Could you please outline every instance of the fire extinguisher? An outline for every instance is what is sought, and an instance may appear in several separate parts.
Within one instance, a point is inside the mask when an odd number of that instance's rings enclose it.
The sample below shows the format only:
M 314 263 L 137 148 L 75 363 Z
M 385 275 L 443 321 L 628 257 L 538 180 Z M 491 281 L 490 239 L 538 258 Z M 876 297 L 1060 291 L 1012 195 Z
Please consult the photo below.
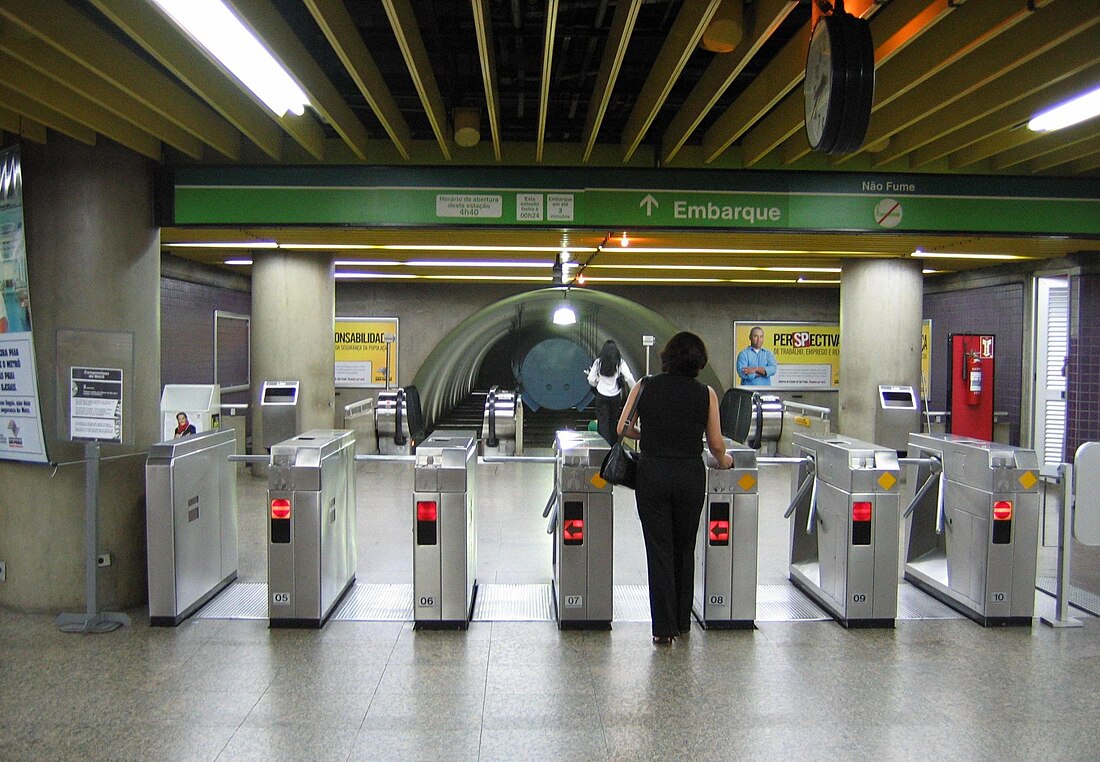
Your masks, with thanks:
M 981 361 L 977 352 L 968 352 L 966 356 L 967 389 L 965 397 L 966 404 L 972 406 L 980 405 L 982 389 L 982 366 Z

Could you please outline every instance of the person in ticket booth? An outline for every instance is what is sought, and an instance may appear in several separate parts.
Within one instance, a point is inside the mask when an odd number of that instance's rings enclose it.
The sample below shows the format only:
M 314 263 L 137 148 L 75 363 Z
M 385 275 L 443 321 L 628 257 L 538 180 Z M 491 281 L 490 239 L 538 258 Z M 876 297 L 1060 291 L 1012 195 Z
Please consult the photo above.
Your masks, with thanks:
M 183 412 L 179 412 L 176 417 L 177 422 L 177 426 L 173 433 L 173 438 L 179 438 L 190 435 L 196 434 L 196 429 L 195 425 L 190 423 L 187 414 Z
M 594 387 L 594 405 L 597 421 L 597 430 L 609 444 L 613 445 L 617 442 L 614 427 L 622 412 L 622 393 L 635 385 L 635 380 L 626 362 L 622 357 L 615 341 L 608 339 L 604 344 L 599 354 L 587 372 L 587 379 L 590 386 Z
M 739 353 L 736 360 L 736 370 L 742 385 L 771 385 L 771 378 L 777 373 L 777 363 L 774 354 L 769 350 L 763 347 L 764 331 L 761 326 L 754 326 L 750 331 L 750 345 Z
M 694 581 L 695 545 L 706 489 L 706 465 L 700 456 L 705 434 L 706 445 L 722 469 L 732 468 L 732 455 L 727 452 L 721 430 L 716 391 L 696 379 L 708 360 L 705 344 L 697 335 L 683 331 L 672 337 L 660 353 L 662 372 L 633 387 L 618 422 L 618 433 L 640 441 L 635 497 L 646 550 L 653 643 L 657 645 L 671 645 L 676 637 L 690 631 Z M 627 418 L 637 398 L 637 416 L 627 429 Z

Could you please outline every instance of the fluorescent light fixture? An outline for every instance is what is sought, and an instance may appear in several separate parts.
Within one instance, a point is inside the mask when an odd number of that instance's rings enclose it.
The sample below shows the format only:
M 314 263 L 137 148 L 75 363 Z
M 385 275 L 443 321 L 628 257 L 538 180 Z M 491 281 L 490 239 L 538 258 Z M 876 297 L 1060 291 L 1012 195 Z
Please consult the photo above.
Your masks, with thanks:
M 577 322 L 576 313 L 567 305 L 563 305 L 556 310 L 553 315 L 553 323 L 557 325 L 571 325 Z
M 219 61 L 277 116 L 281 117 L 289 111 L 301 116 L 310 100 L 283 67 L 242 22 L 221 0 L 153 0 L 161 9 Z
M 336 266 L 343 266 L 360 267 L 379 266 L 379 267 L 405 265 L 402 261 L 389 260 L 336 260 L 332 263 Z
M 1058 130 L 1100 115 L 1100 86 L 1057 106 L 1035 115 L 1028 123 L 1029 130 L 1039 132 Z
M 361 272 L 338 272 L 334 274 L 334 278 L 341 279 L 416 279 L 422 277 L 414 274 L 379 273 Z
M 310 243 L 282 243 L 277 246 L 282 249 L 295 250 L 329 250 L 419 251 L 501 252 L 524 253 L 540 253 L 545 252 L 560 253 L 561 248 L 556 246 L 509 246 L 485 245 L 416 244 L 332 244 Z M 595 248 L 575 248 L 571 251 L 595 251 Z
M 496 281 L 519 282 L 544 283 L 551 283 L 553 279 L 549 277 L 529 276 L 495 275 L 420 275 L 419 279 L 429 280 L 462 281 Z
M 522 268 L 543 269 L 547 267 L 547 262 L 531 262 L 495 260 L 474 261 L 422 260 L 410 260 L 401 264 L 416 267 L 455 267 L 478 268 Z
M 224 265 L 233 265 L 248 266 L 253 264 L 253 260 L 250 258 L 235 258 L 233 259 L 228 259 L 224 261 Z
M 956 253 L 938 252 L 934 253 L 917 250 L 911 254 L 912 257 L 921 258 L 971 259 L 982 260 L 997 260 L 1001 261 L 1016 260 L 1025 260 L 1030 258 L 1024 256 L 1001 254 L 965 253 Z
M 250 242 L 175 242 L 161 244 L 166 248 L 205 248 L 228 249 L 274 249 L 278 248 L 278 244 L 272 241 L 254 241 Z

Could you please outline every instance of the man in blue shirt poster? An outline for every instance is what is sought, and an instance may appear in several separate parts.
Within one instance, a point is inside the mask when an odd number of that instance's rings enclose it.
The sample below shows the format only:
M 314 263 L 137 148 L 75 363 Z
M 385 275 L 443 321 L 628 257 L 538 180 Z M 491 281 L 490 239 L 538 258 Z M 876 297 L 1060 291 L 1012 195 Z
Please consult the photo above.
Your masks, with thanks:
M 763 348 L 764 332 L 761 326 L 754 326 L 750 331 L 750 346 L 744 349 L 738 354 L 736 362 L 736 369 L 742 385 L 771 385 L 771 378 L 777 371 L 777 363 L 774 355 L 770 350 Z

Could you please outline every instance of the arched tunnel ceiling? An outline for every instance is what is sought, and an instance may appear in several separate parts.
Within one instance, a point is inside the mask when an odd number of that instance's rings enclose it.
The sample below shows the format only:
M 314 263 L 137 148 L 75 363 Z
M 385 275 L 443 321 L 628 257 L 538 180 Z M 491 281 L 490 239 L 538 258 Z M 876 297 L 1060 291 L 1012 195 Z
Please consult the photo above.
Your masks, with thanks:
M 645 370 L 645 356 L 636 354 L 632 347 L 638 346 L 641 334 L 654 335 L 655 341 L 650 367 L 652 371 L 659 372 L 660 364 L 658 353 L 665 342 L 680 329 L 655 312 L 618 296 L 592 291 L 558 288 L 549 288 L 509 297 L 479 311 L 462 322 L 440 341 L 421 365 L 412 383 L 419 389 L 426 424 L 429 428 L 469 394 L 487 353 L 503 338 L 520 325 L 534 323 L 545 326 L 546 337 L 562 336 L 590 346 L 584 348 L 592 351 L 608 337 L 619 344 L 628 362 L 639 377 Z M 552 325 L 552 312 L 566 301 L 578 312 L 578 328 Z M 715 372 L 708 365 L 700 375 L 700 380 L 720 392 L 722 388 Z M 587 318 L 596 333 L 587 340 L 580 331 Z

